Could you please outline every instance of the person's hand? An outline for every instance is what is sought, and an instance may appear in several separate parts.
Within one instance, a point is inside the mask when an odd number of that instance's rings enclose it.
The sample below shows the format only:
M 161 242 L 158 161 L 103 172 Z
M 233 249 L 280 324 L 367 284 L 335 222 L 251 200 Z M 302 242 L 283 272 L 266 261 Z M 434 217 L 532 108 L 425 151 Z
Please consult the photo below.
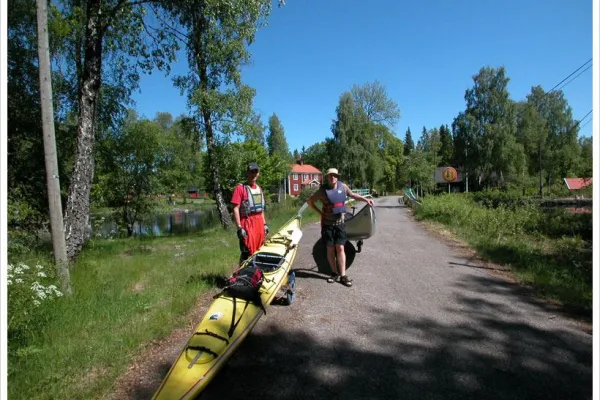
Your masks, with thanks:
M 367 204 L 371 206 L 374 206 L 374 203 L 372 199 L 367 199 Z
M 247 233 L 246 230 L 241 227 L 238 227 L 237 232 L 237 234 L 238 238 L 242 240 L 246 238 L 247 237 Z
M 266 223 L 264 226 L 265 235 L 268 235 L 270 231 L 268 226 Z

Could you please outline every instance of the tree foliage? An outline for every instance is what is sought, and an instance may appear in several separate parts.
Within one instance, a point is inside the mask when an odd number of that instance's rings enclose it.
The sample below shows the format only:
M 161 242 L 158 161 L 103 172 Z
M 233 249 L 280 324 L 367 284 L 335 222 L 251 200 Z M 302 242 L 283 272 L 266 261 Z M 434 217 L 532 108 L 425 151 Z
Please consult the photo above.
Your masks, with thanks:
M 255 114 L 252 107 L 255 90 L 241 82 L 241 67 L 249 61 L 250 55 L 248 47 L 254 40 L 257 30 L 266 24 L 266 19 L 271 11 L 271 1 L 265 0 L 248 1 L 240 0 L 227 1 L 223 0 L 170 0 L 162 3 L 178 37 L 186 50 L 189 69 L 188 73 L 175 78 L 175 84 L 187 94 L 189 107 L 194 115 L 198 128 L 206 139 L 207 154 L 206 161 L 209 168 L 212 191 L 223 227 L 233 227 L 231 217 L 226 208 L 226 200 L 223 196 L 219 165 L 216 155 L 218 146 L 228 142 L 227 138 L 235 133 L 243 133 L 256 128 Z
M 104 192 L 107 204 L 117 209 L 117 215 L 118 219 L 126 229 L 128 237 L 134 233 L 134 224 L 146 216 L 151 210 L 151 202 L 150 195 L 155 193 L 159 178 L 159 168 L 162 164 L 161 155 L 165 155 L 163 143 L 167 140 L 161 125 L 158 121 L 140 120 L 126 123 L 122 130 L 114 131 L 107 135 L 102 143 L 101 152 L 104 156 L 101 163 Z
M 285 132 L 282 124 L 277 115 L 274 113 L 269 117 L 268 126 L 268 134 L 266 139 L 268 150 L 269 156 L 278 155 L 282 159 L 288 159 L 291 161 L 291 156 L 285 135 Z

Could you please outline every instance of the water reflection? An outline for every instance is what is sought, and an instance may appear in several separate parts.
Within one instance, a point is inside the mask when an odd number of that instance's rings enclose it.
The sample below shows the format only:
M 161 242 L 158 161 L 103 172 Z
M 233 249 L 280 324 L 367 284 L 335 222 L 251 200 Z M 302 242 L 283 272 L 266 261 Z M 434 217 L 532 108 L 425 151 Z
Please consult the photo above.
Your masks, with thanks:
M 216 208 L 200 211 L 190 211 L 180 210 L 167 213 L 155 214 L 150 222 L 134 223 L 134 235 L 139 236 L 159 236 L 185 234 L 196 232 L 215 226 L 219 223 L 218 214 Z M 112 215 L 92 215 L 92 236 L 108 238 L 109 237 L 126 236 L 125 232 L 120 232 L 117 224 Z

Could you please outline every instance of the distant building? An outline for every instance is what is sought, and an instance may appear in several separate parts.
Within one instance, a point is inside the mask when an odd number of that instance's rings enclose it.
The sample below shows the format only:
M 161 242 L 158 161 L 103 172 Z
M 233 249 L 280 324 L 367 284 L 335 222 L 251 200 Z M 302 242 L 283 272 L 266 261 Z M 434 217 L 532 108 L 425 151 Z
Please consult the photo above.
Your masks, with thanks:
M 197 187 L 192 187 L 187 190 L 189 198 L 196 199 L 199 197 L 199 188 Z
M 298 196 L 304 188 L 312 186 L 320 186 L 323 182 L 323 176 L 322 172 L 313 166 L 308 164 L 304 164 L 302 159 L 298 159 L 295 164 L 291 165 L 292 169 L 287 178 L 287 193 L 292 196 Z
M 592 185 L 592 178 L 564 178 L 564 181 L 567 187 L 567 189 L 571 191 L 576 190 L 580 190 L 588 186 Z
M 206 191 L 205 188 L 201 187 L 192 187 L 187 190 L 188 197 L 192 199 L 197 199 L 210 197 Z

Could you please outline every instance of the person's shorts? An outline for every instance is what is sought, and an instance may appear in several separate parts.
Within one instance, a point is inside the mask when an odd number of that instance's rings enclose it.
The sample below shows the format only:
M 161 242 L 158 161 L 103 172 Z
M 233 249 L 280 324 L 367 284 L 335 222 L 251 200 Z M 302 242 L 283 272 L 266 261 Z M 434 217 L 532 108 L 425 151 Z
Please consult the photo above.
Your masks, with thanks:
M 338 225 L 322 225 L 321 235 L 324 242 L 326 246 L 341 245 L 345 245 L 347 240 L 347 236 L 346 232 L 345 225 L 342 224 Z

